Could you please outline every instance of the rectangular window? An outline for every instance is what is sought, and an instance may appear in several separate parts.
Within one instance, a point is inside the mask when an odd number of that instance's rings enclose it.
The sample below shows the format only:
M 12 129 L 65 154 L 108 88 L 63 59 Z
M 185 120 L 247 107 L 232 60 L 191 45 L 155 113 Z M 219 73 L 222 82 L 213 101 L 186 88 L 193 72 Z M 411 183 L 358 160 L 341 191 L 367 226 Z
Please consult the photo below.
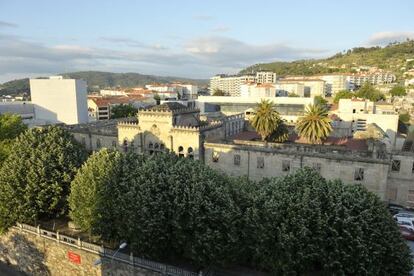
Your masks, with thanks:
M 263 169 L 264 167 L 264 157 L 257 157 L 257 168 Z
M 354 180 L 357 181 L 363 181 L 364 179 L 364 169 L 362 168 L 356 168 L 355 171 L 354 176 Z
M 282 163 L 282 171 L 287 172 L 291 171 L 290 170 L 290 161 L 288 160 L 284 160 Z
M 313 163 L 312 168 L 313 166 L 313 169 L 319 173 L 321 172 L 321 163 Z
M 240 164 L 240 158 L 241 160 L 240 155 L 236 154 L 235 154 L 234 157 L 234 165 L 239 166 Z
M 412 168 L 412 173 L 414 173 L 414 163 L 413 161 Z
M 391 171 L 395 172 L 399 172 L 400 171 L 401 161 L 399 160 L 392 160 L 391 167 Z
M 219 161 L 219 153 L 217 152 L 213 152 L 212 157 L 212 161 L 216 163 Z

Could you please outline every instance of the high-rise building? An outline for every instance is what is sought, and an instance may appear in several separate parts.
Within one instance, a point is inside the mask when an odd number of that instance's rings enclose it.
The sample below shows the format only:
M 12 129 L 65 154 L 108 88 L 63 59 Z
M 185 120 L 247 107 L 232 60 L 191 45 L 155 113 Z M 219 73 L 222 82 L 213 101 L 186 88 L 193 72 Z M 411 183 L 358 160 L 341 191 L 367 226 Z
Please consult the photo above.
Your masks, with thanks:
M 41 120 L 48 124 L 54 124 L 58 123 L 73 124 L 88 123 L 88 118 L 87 95 L 86 83 L 84 80 L 72 79 L 65 79 L 61 76 L 54 76 L 47 79 L 30 79 L 31 100 L 34 105 L 35 116 L 36 120 Z
M 276 83 L 276 74 L 272 72 L 265 71 L 261 71 L 256 73 L 256 75 L 247 74 L 245 75 L 217 75 L 211 78 L 210 79 L 210 93 L 212 94 L 217 89 L 222 91 L 228 96 L 241 96 L 241 85 L 247 83 L 251 83 L 251 82 L 264 84 L 265 83 Z

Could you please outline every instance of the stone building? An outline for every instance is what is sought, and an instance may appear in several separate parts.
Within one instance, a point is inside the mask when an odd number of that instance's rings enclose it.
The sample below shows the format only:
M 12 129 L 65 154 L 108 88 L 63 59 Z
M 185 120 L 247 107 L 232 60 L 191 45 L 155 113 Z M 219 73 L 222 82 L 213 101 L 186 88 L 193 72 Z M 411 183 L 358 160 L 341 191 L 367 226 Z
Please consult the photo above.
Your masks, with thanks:
M 224 139 L 228 136 L 233 135 L 243 130 L 244 126 L 244 117 L 240 115 L 229 116 L 220 120 L 212 121 L 204 121 L 200 120 L 200 113 L 198 109 L 184 106 L 175 102 L 166 102 L 161 105 L 148 109 L 139 112 L 137 121 L 122 122 L 118 123 L 118 145 L 125 151 L 133 151 L 138 153 L 147 154 L 168 151 L 177 153 L 180 156 L 203 160 L 203 144 L 205 139 L 214 138 Z
M 363 185 L 380 197 L 384 201 L 414 208 L 414 146 L 406 144 L 403 151 L 387 152 L 384 143 L 340 137 L 331 137 L 322 145 L 309 145 L 297 138 L 285 143 L 262 143 L 255 132 L 247 132 L 243 114 L 229 116 L 213 121 L 201 121 L 198 109 L 186 107 L 176 102 L 169 102 L 139 112 L 138 118 L 127 121 L 117 120 L 102 121 L 87 125 L 69 126 L 75 137 L 90 150 L 96 150 L 102 147 L 115 148 L 124 151 L 132 151 L 142 154 L 151 154 L 168 151 L 173 152 L 180 156 L 196 159 L 221 172 L 235 176 L 246 176 L 253 180 L 259 180 L 265 177 L 276 177 L 283 176 L 307 166 L 315 169 L 328 179 L 340 179 L 346 183 L 357 183 Z

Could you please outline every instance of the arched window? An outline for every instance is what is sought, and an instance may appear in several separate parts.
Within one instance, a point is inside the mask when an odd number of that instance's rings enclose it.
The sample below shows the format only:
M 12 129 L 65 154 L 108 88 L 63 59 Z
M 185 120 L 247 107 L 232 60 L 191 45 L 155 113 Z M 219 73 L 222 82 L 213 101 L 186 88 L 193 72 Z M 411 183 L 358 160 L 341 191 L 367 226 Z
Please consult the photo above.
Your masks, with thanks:
M 98 138 L 97 137 L 96 144 L 96 148 L 99 149 L 101 148 L 101 140 Z
M 184 148 L 181 146 L 179 146 L 178 151 L 178 156 L 180 157 L 184 157 Z
M 149 142 L 148 146 L 149 150 L 149 154 L 153 154 L 154 152 L 153 147 L 154 149 L 154 146 L 152 142 Z
M 193 148 L 191 147 L 189 147 L 187 151 L 187 156 L 188 158 L 193 159 L 194 157 Z
M 165 150 L 165 145 L 164 144 L 160 144 L 160 150 L 163 151 Z
M 159 148 L 159 144 L 157 143 L 155 143 L 154 148 L 156 150 L 160 149 Z

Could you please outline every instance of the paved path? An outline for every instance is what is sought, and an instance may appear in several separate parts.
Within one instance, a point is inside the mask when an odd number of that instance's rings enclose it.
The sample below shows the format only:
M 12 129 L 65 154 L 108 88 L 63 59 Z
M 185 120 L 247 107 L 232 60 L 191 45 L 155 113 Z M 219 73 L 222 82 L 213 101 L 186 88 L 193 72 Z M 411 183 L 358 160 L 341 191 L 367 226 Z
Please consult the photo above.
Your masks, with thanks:
M 0 275 L 9 276 L 25 276 L 27 275 L 14 269 L 10 266 L 4 263 L 0 262 Z

